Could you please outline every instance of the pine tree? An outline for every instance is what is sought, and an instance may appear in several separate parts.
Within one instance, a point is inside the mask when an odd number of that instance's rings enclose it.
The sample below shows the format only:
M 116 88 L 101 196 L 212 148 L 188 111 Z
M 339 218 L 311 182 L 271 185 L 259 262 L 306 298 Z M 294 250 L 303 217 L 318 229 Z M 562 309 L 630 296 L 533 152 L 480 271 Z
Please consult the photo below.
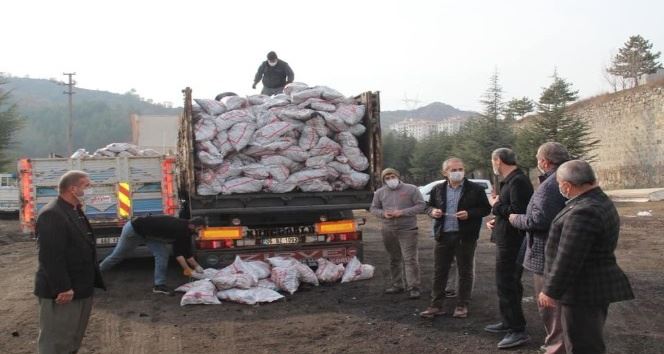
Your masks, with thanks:
M 389 167 L 397 169 L 401 174 L 403 179 L 408 181 L 410 178 L 409 171 L 412 166 L 410 162 L 414 152 L 417 141 L 414 137 L 408 136 L 406 132 L 401 132 L 397 133 L 390 130 L 382 139 L 383 163 L 384 168 Z
M 599 140 L 593 139 L 591 135 L 590 127 L 587 122 L 580 117 L 567 111 L 568 104 L 578 99 L 578 91 L 572 89 L 572 85 L 554 73 L 553 82 L 543 91 L 538 104 L 538 115 L 529 126 L 522 128 L 518 133 L 517 144 L 517 152 L 520 157 L 520 161 L 523 166 L 531 168 L 536 166 L 535 155 L 538 147 L 544 142 L 553 141 L 563 144 L 568 150 L 572 157 L 588 160 L 594 160 L 593 151 L 599 143 Z
M 503 110 L 502 93 L 502 89 L 499 83 L 497 71 L 491 76 L 489 86 L 481 101 L 484 106 L 483 114 L 478 117 L 469 120 L 459 133 L 459 142 L 457 151 L 457 155 L 465 161 L 467 171 L 478 170 L 482 176 L 491 176 L 491 164 L 490 160 L 492 151 L 501 147 L 510 147 L 514 144 L 515 138 L 512 128 L 511 121 L 505 120 L 501 115 Z
M 506 120 L 516 120 L 522 118 L 526 114 L 532 112 L 534 109 L 534 105 L 533 101 L 526 97 L 519 98 L 521 99 L 514 98 L 508 102 L 503 112 Z
M 18 114 L 16 104 L 10 102 L 11 97 L 10 94 L 12 92 L 3 89 L 2 86 L 8 83 L 5 78 L 0 72 L 0 166 L 6 165 L 13 160 L 11 154 L 8 150 L 14 145 L 14 140 L 15 134 L 23 125 L 24 121 L 22 117 Z
M 610 74 L 631 80 L 634 88 L 639 85 L 639 78 L 645 74 L 651 74 L 662 68 L 662 64 L 657 62 L 662 52 L 652 53 L 653 44 L 639 35 L 635 36 L 630 36 L 629 40 L 623 46 L 613 60 L 611 68 L 606 69 Z

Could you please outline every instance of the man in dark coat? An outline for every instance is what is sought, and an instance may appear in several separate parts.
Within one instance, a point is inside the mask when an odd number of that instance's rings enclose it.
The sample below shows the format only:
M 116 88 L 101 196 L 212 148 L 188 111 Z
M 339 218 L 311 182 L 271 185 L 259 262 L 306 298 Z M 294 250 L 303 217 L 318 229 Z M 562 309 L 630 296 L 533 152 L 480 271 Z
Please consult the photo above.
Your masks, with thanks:
M 491 209 L 483 187 L 466 179 L 463 161 L 457 158 L 449 158 L 442 164 L 442 174 L 446 177 L 446 181 L 434 187 L 430 194 L 430 199 L 426 211 L 434 220 L 434 237 L 436 241 L 434 252 L 434 274 L 431 305 L 419 315 L 428 318 L 444 314 L 442 307 L 445 296 L 445 289 L 451 264 L 456 255 L 457 266 L 459 275 L 459 290 L 456 307 L 452 317 L 461 318 L 467 318 L 474 275 L 473 272 L 474 256 L 483 217 L 489 214 Z
M 533 273 L 533 287 L 536 298 L 541 291 L 544 279 L 545 246 L 552 220 L 565 206 L 566 199 L 560 194 L 556 180 L 556 169 L 563 163 L 569 160 L 568 150 L 562 144 L 555 142 L 546 142 L 539 147 L 536 156 L 538 170 L 542 173 L 540 177 L 540 185 L 534 193 L 529 203 L 525 214 L 510 214 L 509 221 L 516 228 L 527 232 L 525 247 L 525 255 L 523 263 L 524 268 Z M 546 333 L 544 344 L 548 354 L 566 353 L 562 333 L 562 326 L 560 320 L 560 312 L 558 306 L 548 307 L 538 306 L 538 311 L 543 321 Z
M 90 225 L 81 207 L 86 190 L 92 184 L 86 172 L 80 171 L 69 171 L 59 179 L 59 196 L 41 209 L 36 222 L 36 234 L 39 247 L 38 258 L 39 264 L 35 279 L 35 287 L 34 294 L 39 298 L 39 327 L 38 350 L 40 354 L 49 353 L 74 353 L 79 350 L 92 309 L 94 288 L 105 288 L 96 260 L 96 241 Z
M 256 88 L 257 83 L 262 80 L 263 88 L 261 93 L 269 96 L 281 93 L 283 92 L 284 86 L 294 81 L 294 73 L 288 63 L 278 58 L 275 52 L 272 51 L 267 54 L 267 60 L 261 63 L 256 74 L 252 88 Z
M 523 268 L 517 261 L 525 233 L 513 227 L 509 222 L 509 214 L 524 214 L 534 189 L 529 179 L 517 165 L 516 155 L 511 149 L 499 148 L 492 153 L 491 160 L 494 173 L 505 178 L 500 184 L 500 194 L 491 198 L 492 211 L 495 216 L 492 226 L 492 238 L 496 244 L 496 282 L 500 313 L 503 321 L 485 327 L 486 331 L 496 333 L 507 333 L 503 339 L 498 343 L 498 348 L 502 349 L 515 347 L 530 341 L 525 329 L 526 323 L 522 308 L 523 288 L 521 282 Z
M 630 284 L 626 276 L 617 264 L 614 252 L 619 238 L 620 218 L 613 203 L 597 184 L 594 172 L 587 162 L 579 160 L 572 160 L 561 165 L 556 174 L 557 184 L 562 195 L 569 199 L 566 206 L 553 220 L 546 247 L 545 279 L 543 288 L 538 298 L 539 305 L 547 307 L 555 306 L 556 300 L 561 308 L 561 319 L 565 346 L 568 353 L 604 353 L 606 349 L 602 335 L 609 303 L 634 299 Z

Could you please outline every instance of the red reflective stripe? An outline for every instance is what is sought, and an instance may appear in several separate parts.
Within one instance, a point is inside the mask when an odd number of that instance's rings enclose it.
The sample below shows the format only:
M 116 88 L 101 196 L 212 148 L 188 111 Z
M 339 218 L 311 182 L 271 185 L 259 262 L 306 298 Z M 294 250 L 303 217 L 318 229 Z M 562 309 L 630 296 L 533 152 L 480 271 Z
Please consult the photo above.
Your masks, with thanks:
M 130 192 L 129 189 L 125 188 L 123 185 L 119 184 L 118 186 L 118 190 L 120 194 L 121 193 L 129 197 L 130 196 Z

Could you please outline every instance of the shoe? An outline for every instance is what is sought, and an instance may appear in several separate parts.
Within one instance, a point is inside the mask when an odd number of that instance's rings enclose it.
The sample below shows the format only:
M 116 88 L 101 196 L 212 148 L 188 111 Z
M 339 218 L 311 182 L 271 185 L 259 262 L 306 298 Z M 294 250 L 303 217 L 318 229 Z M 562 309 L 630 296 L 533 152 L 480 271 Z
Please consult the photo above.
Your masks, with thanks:
M 531 339 L 525 331 L 521 331 L 519 332 L 510 332 L 498 343 L 497 347 L 500 349 L 504 349 L 513 348 L 521 345 L 526 343 Z
M 466 306 L 457 306 L 454 311 L 453 316 L 453 317 L 458 318 L 467 318 L 468 314 L 468 307 Z
M 156 293 L 165 294 L 169 296 L 174 296 L 175 294 L 174 290 L 165 285 L 155 285 L 153 288 L 153 293 Z
M 412 299 L 419 299 L 421 295 L 420 291 L 417 289 L 414 288 L 409 291 L 409 298 Z
M 404 289 L 399 287 L 393 287 L 395 286 L 388 288 L 384 290 L 384 293 L 387 294 L 395 294 L 400 293 L 404 291 Z
M 484 330 L 488 332 L 495 333 L 507 333 L 511 329 L 501 322 L 494 324 L 485 326 Z
M 432 318 L 436 316 L 446 315 L 445 314 L 447 313 L 441 308 L 433 307 L 429 307 L 424 311 L 422 313 L 421 311 L 419 315 L 424 318 Z
M 448 298 L 455 298 L 457 296 L 456 291 L 457 290 L 451 289 L 449 290 L 445 290 L 445 297 Z

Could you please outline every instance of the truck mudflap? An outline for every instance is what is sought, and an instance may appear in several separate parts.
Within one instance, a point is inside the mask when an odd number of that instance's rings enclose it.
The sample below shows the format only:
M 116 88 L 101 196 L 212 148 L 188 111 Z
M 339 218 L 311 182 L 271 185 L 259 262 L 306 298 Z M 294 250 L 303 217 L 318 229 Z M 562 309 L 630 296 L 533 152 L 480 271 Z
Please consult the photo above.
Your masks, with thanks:
M 267 261 L 267 258 L 278 256 L 285 257 L 293 257 L 308 265 L 313 267 L 317 266 L 317 258 L 325 258 L 337 264 L 346 263 L 355 255 L 361 262 L 363 259 L 363 245 L 361 241 L 359 242 L 336 243 L 332 244 L 326 243 L 273 247 L 239 247 L 227 249 L 199 249 L 195 251 L 196 258 L 201 265 L 206 268 L 219 268 L 231 264 L 236 256 L 240 256 L 243 260 L 252 261 Z

